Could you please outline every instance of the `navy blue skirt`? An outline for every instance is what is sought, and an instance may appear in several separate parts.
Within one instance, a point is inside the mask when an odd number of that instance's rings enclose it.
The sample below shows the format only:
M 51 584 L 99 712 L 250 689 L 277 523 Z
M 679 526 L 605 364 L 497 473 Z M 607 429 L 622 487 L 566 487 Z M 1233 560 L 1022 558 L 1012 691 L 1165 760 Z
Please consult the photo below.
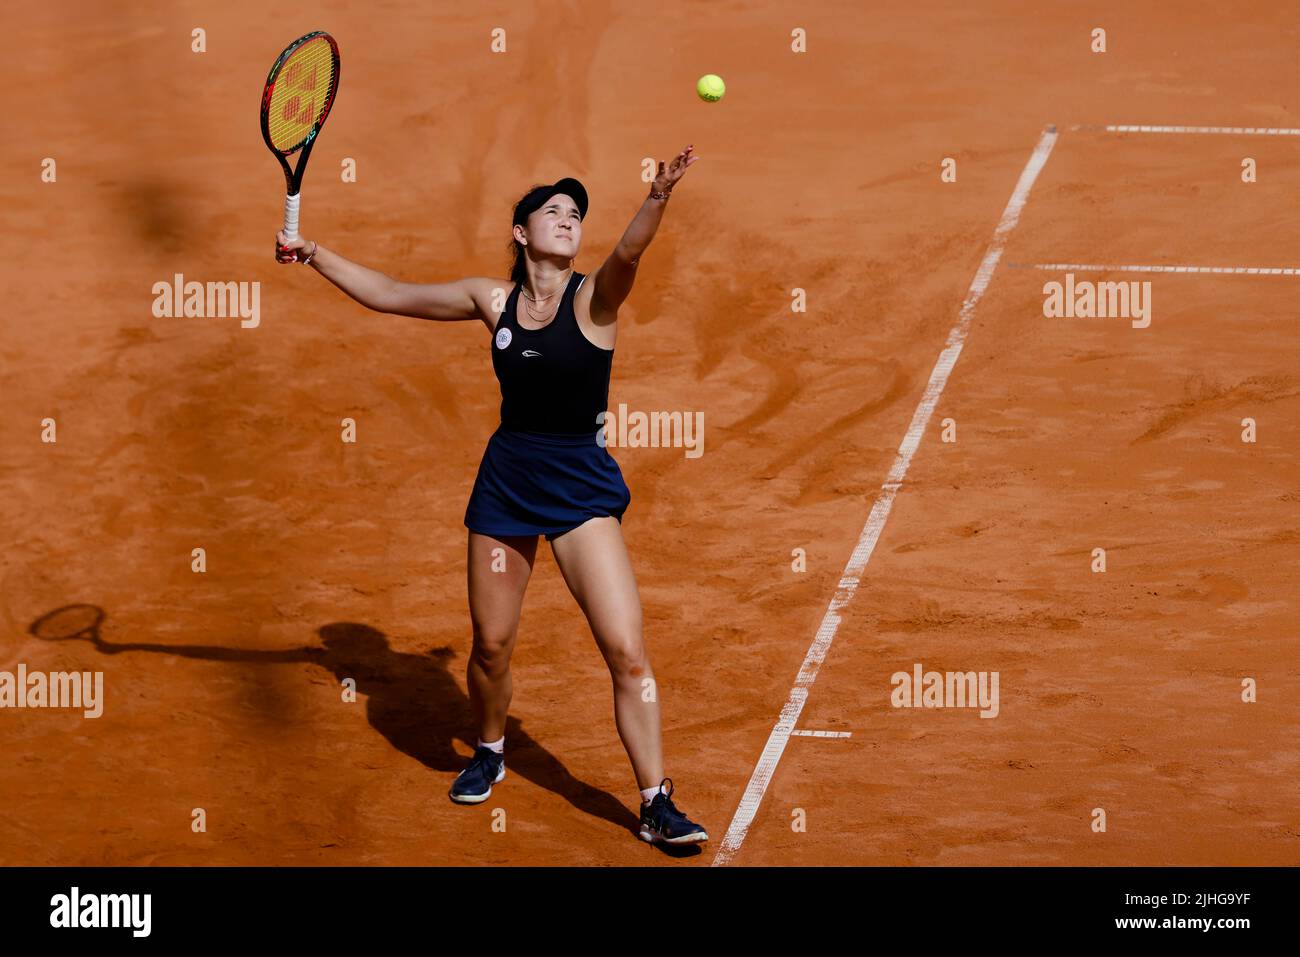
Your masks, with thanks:
M 548 541 L 581 525 L 592 517 L 612 516 L 620 521 L 632 498 L 617 463 L 606 449 L 597 443 L 597 431 L 589 435 L 561 435 L 498 429 L 487 443 L 463 522 L 471 531 L 494 536 L 544 535 Z

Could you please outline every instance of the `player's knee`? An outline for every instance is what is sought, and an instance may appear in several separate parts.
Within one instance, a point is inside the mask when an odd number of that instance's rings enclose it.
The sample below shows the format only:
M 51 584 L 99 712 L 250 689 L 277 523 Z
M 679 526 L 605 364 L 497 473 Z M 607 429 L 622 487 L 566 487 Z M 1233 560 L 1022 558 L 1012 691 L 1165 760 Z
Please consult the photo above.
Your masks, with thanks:
M 514 634 L 514 629 L 485 626 L 475 623 L 473 627 L 473 640 L 471 652 L 473 658 L 488 674 L 502 671 L 508 666 Z
M 630 635 L 622 639 L 609 642 L 606 649 L 606 659 L 612 676 L 617 679 L 639 680 L 650 675 L 650 665 L 644 644 L 639 635 Z

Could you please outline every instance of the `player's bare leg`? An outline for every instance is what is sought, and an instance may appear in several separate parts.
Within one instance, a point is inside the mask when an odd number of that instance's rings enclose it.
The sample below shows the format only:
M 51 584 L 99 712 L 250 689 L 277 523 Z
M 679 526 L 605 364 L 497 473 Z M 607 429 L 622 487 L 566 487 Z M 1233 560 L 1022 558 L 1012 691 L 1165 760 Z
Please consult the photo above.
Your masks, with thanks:
M 564 579 L 585 614 L 600 651 L 611 673 L 616 727 L 630 759 L 640 789 L 657 787 L 664 778 L 658 691 L 642 635 L 642 611 L 635 579 L 618 520 L 612 517 L 595 518 L 552 540 L 552 549 Z
M 479 737 L 484 741 L 496 741 L 504 735 L 512 690 L 510 659 L 516 642 L 523 598 L 534 565 L 537 543 L 537 536 L 496 537 L 470 532 L 468 538 L 468 589 L 473 638 L 467 673 L 468 692 Z

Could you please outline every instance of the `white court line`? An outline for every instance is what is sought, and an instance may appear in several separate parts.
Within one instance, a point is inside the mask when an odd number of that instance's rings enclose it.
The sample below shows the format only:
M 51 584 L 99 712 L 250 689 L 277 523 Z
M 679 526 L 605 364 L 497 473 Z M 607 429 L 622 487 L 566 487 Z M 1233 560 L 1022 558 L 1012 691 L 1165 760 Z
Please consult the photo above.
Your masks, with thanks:
M 851 737 L 851 732 L 816 730 L 805 730 L 797 729 L 790 732 L 792 736 L 822 737 L 837 738 L 846 738 Z
M 1176 265 L 1082 264 L 1072 263 L 1019 264 L 1008 263 L 1008 268 L 1029 268 L 1052 271 L 1171 273 L 1254 275 L 1278 275 L 1293 276 L 1300 275 L 1300 267 L 1223 267 Z
M 1049 157 L 1058 135 L 1053 125 L 1044 131 L 1020 176 L 961 307 L 958 318 L 935 365 L 880 494 L 876 500 L 785 703 L 768 738 L 712 865 L 727 864 L 741 847 L 797 721 L 819 669 L 828 652 L 841 621 L 839 612 L 850 602 L 857 589 L 930 418 L 963 347 L 976 308 L 990 282 L 1035 181 Z
M 1134 133 L 1185 134 L 1250 135 L 1286 136 L 1300 136 L 1300 129 L 1292 128 L 1225 127 L 1213 126 L 1130 125 L 1108 125 L 1101 127 L 1083 125 L 1072 127 L 1073 130 L 1103 128 L 1107 132 Z

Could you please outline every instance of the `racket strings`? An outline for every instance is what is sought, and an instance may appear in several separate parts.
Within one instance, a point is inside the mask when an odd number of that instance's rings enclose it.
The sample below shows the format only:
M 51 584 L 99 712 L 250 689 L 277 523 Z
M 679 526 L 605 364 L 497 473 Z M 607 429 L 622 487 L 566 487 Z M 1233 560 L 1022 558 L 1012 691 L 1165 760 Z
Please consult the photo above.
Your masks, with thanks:
M 276 76 L 267 110 L 267 125 L 270 141 L 274 148 L 282 152 L 292 152 L 304 145 L 317 125 L 328 111 L 335 77 L 336 63 L 332 47 L 326 39 L 318 37 L 303 44 L 291 53 Z

